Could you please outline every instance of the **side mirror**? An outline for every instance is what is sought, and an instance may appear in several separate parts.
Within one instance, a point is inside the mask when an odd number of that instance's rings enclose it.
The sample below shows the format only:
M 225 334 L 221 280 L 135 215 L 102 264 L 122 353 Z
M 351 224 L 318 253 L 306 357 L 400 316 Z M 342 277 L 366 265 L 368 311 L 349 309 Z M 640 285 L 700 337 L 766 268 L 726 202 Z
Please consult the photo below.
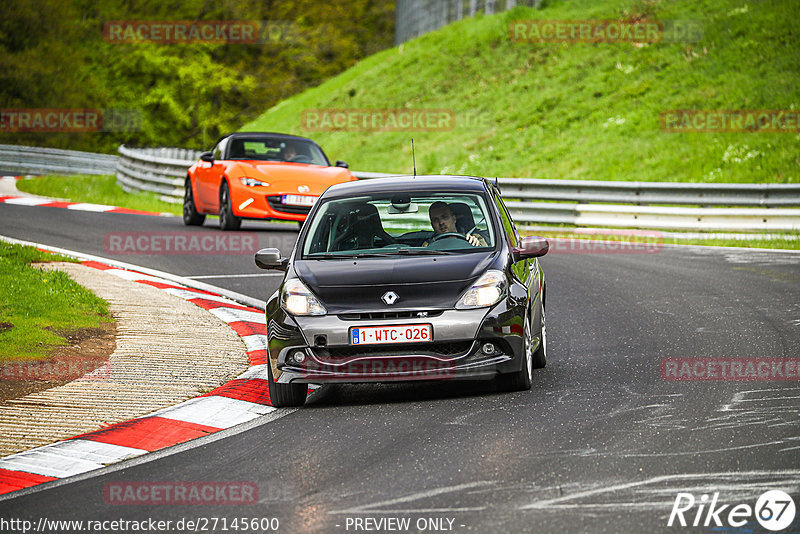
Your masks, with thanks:
M 255 255 L 255 264 L 262 269 L 268 269 L 286 271 L 288 264 L 288 258 L 282 258 L 279 249 L 275 248 L 266 248 L 258 251 Z
M 544 256 L 549 251 L 549 242 L 543 237 L 529 236 L 521 239 L 518 247 L 513 250 L 513 253 L 515 260 L 519 260 L 536 257 Z
M 205 162 L 213 163 L 214 161 L 213 153 L 211 152 L 205 152 L 200 155 L 200 159 Z
M 336 167 L 349 168 L 349 166 L 346 162 L 341 160 L 337 160 L 335 164 Z

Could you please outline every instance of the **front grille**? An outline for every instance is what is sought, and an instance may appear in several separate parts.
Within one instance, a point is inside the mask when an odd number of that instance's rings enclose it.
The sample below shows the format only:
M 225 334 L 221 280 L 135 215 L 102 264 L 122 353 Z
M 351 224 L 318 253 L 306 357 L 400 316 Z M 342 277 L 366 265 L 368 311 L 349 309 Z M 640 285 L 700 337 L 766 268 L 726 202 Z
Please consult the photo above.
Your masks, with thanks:
M 430 356 L 443 358 L 464 355 L 471 349 L 474 341 L 460 341 L 456 342 L 443 342 L 383 345 L 369 345 L 340 347 L 312 348 L 315 355 L 321 361 L 330 361 L 345 360 L 357 357 L 386 357 L 409 356 Z
M 274 210 L 280 212 L 292 214 L 308 214 L 311 208 L 308 206 L 299 206 L 282 204 L 281 200 L 282 196 L 269 196 L 267 199 L 269 206 Z
M 424 321 L 424 320 L 442 315 L 443 310 L 422 312 L 418 311 L 375 312 L 339 314 L 339 319 L 347 321 L 375 320 L 380 319 L 411 319 Z M 420 316 L 419 313 L 425 313 L 428 315 Z

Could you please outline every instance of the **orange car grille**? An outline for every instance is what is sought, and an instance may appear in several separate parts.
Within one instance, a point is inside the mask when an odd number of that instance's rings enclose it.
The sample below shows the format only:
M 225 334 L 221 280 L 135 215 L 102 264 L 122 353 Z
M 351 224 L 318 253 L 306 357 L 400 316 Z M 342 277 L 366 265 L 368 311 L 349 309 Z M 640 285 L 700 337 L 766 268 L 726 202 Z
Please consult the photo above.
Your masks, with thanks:
M 297 214 L 306 214 L 310 212 L 310 207 L 306 206 L 298 206 L 282 204 L 281 200 L 282 196 L 270 196 L 266 198 L 270 207 L 270 208 L 276 211 L 284 213 Z

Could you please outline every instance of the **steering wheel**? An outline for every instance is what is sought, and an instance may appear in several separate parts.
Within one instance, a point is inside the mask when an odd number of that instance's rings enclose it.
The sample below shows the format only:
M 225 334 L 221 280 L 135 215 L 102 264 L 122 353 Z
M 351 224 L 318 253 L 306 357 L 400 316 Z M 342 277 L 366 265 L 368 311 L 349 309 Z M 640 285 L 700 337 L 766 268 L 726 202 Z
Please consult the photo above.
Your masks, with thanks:
M 309 163 L 311 162 L 311 158 L 309 156 L 305 155 L 297 155 L 287 160 L 290 162 L 296 162 Z
M 430 243 L 436 242 L 440 239 L 444 238 L 453 237 L 459 238 L 469 242 L 467 238 L 463 235 L 457 232 L 447 232 L 440 234 L 436 235 L 431 238 Z

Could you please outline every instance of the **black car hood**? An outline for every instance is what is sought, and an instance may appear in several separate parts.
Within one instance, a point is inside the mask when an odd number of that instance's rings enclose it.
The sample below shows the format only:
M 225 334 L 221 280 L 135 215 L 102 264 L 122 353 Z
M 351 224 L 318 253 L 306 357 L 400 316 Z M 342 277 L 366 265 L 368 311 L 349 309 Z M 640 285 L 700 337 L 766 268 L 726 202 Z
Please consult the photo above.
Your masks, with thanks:
M 452 308 L 465 289 L 487 270 L 496 258 L 496 252 L 446 255 L 388 258 L 370 258 L 343 260 L 299 260 L 294 263 L 295 273 L 322 301 L 329 313 L 344 313 Z M 390 289 L 400 297 L 393 305 L 387 305 L 380 299 Z

